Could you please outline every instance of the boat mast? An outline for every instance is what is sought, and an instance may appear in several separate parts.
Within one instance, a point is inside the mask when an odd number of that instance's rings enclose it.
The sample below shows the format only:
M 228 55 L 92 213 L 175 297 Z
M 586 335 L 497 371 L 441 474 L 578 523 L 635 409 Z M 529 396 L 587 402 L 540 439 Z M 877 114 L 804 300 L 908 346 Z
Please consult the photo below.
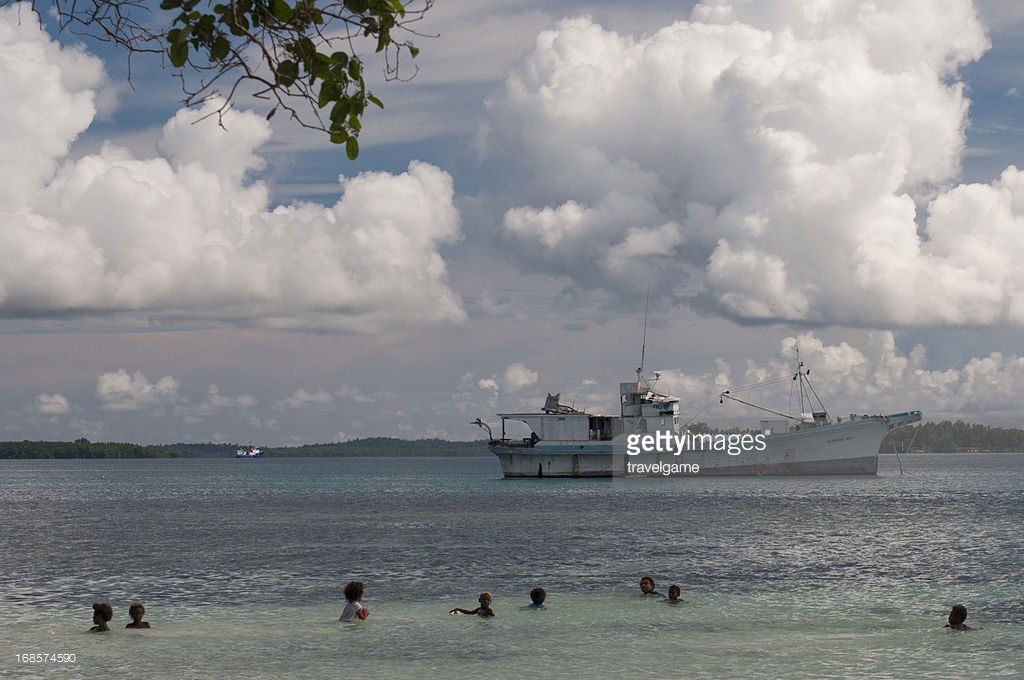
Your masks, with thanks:
M 804 412 L 805 404 L 808 412 L 814 415 L 814 401 L 817 401 L 820 411 L 827 420 L 828 416 L 827 409 L 809 379 L 810 369 L 805 369 L 804 364 L 799 358 L 799 350 L 797 347 L 796 352 L 798 367 L 793 379 L 799 383 L 799 388 L 800 410 L 802 416 Z
M 648 285 L 645 301 L 645 308 L 643 330 L 642 341 L 641 360 L 639 368 L 637 370 L 637 378 L 638 388 L 643 379 L 643 373 L 645 361 L 646 336 L 647 326 L 647 318 L 649 306 L 649 287 Z
M 782 377 L 732 390 L 726 390 L 719 395 L 721 404 L 726 398 L 736 402 L 799 422 L 828 422 L 830 418 L 826 408 L 809 379 L 810 369 L 805 368 L 805 364 L 799 359 L 799 352 L 797 348 L 797 370 L 793 375 L 791 380 L 797 384 L 799 401 L 798 408 L 798 415 L 789 414 L 747 401 L 732 394 L 732 392 L 748 390 L 789 380 L 789 377 Z M 791 389 L 789 408 L 793 407 L 792 399 L 793 393 Z M 814 404 L 817 400 L 819 411 L 814 411 Z M 806 416 L 811 416 L 809 421 Z
M 795 348 L 797 367 L 797 371 L 793 378 L 794 381 L 798 383 L 799 409 L 799 414 L 809 413 L 813 410 L 813 406 L 806 392 L 804 380 L 805 375 L 804 370 L 804 364 L 799 357 L 799 347 Z
M 644 299 L 643 304 L 643 339 L 640 343 L 640 367 L 637 371 L 637 388 L 643 387 L 643 383 L 647 382 L 643 375 L 644 362 L 647 351 L 647 310 L 650 306 L 650 285 L 647 288 L 647 295 Z

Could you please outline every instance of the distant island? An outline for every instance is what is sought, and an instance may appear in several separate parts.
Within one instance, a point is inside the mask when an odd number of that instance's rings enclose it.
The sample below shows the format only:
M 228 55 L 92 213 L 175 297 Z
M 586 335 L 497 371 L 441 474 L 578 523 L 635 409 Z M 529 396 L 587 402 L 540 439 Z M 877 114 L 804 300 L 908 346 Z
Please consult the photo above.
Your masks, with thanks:
M 1024 429 L 994 427 L 957 421 L 943 421 L 895 429 L 881 444 L 880 453 L 919 453 L 1024 452 Z M 135 458 L 229 458 L 234 456 L 240 444 L 182 443 L 154 446 L 145 446 L 127 443 L 95 443 L 82 438 L 71 442 L 24 441 L 16 442 L 0 442 L 0 459 L 112 459 Z M 485 441 L 450 441 L 438 439 L 409 440 L 384 437 L 373 437 L 342 442 L 315 444 L 292 447 L 262 447 L 265 456 L 277 458 L 292 457 L 427 457 L 478 456 L 489 455 Z M 699 423 L 691 425 L 693 432 L 728 433 L 734 430 L 718 430 Z
M 136 458 L 233 458 L 240 444 L 180 443 L 166 445 L 148 446 L 124 443 L 95 443 L 82 438 L 72 442 L 28 441 L 0 442 L 0 459 L 113 459 Z M 485 441 L 458 442 L 435 439 L 407 440 L 393 438 L 375 437 L 336 443 L 316 444 L 293 447 L 261 447 L 264 456 L 277 458 L 292 457 L 397 457 L 418 456 L 425 457 L 480 456 L 489 455 Z
M 405 440 L 397 438 L 374 437 L 333 443 L 314 444 L 292 447 L 261 447 L 264 456 L 277 458 L 286 457 L 407 457 L 411 456 L 432 457 L 475 456 L 489 455 L 485 441 L 451 441 L 436 439 Z M 161 450 L 172 453 L 179 457 L 234 457 L 238 444 L 191 444 L 179 443 L 157 447 Z M 2 457 L 2 444 L 0 444 L 0 457 Z

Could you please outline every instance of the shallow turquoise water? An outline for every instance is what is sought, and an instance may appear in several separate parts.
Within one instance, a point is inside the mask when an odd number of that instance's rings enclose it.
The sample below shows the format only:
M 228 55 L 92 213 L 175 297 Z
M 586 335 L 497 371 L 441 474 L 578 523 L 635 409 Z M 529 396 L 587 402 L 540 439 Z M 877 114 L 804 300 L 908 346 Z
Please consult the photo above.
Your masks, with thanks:
M 307 459 L 124 461 L 0 461 L 0 497 L 6 549 L 0 555 L 0 589 L 9 617 L 0 676 L 89 678 L 129 674 L 137 678 L 437 677 L 442 674 L 485 674 L 492 677 L 761 678 L 1024 676 L 1024 589 L 1020 576 L 1024 536 L 1024 454 L 882 456 L 878 477 L 600 480 L 503 480 L 495 459 Z M 364 580 L 371 618 L 361 624 L 339 624 L 344 583 Z M 660 591 L 677 582 L 687 602 L 676 607 L 638 597 L 637 580 L 647 572 L 657 578 Z M 494 593 L 495 620 L 446 615 L 453 606 L 472 607 L 480 590 Z M 116 611 L 111 634 L 89 634 L 92 601 L 108 601 Z M 972 632 L 954 633 L 941 628 L 950 605 L 967 604 Z M 128 602 L 145 601 L 153 630 L 125 631 Z M 21 663 L 16 653 L 75 653 L 75 663 Z M 549 591 L 546 611 L 520 611 L 535 584 Z

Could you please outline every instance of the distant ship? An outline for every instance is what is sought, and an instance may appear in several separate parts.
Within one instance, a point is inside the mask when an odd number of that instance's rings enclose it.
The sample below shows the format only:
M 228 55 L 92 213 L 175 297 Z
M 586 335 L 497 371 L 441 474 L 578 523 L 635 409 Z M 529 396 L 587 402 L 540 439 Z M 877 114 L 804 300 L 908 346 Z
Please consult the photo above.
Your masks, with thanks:
M 896 427 L 921 421 L 921 410 L 888 415 L 854 415 L 833 421 L 818 399 L 819 410 L 804 412 L 805 396 L 814 393 L 801 362 L 793 380 L 799 381 L 801 393 L 801 413 L 798 417 L 764 408 L 782 419 L 762 420 L 759 431 L 745 435 L 704 434 L 692 433 L 680 426 L 678 399 L 654 391 L 658 373 L 653 382 L 645 379 L 640 368 L 635 381 L 620 383 L 621 415 L 615 416 L 590 414 L 560 403 L 560 394 L 549 395 L 540 413 L 500 413 L 501 436 L 493 436 L 489 426 L 478 418 L 474 423 L 488 430 L 489 450 L 499 458 L 504 477 L 587 477 L 681 475 L 876 475 L 880 442 Z M 521 421 L 530 427 L 530 437 L 515 439 L 506 436 L 506 420 Z M 764 409 L 725 392 L 720 397 Z
M 263 454 L 261 449 L 252 445 L 247 446 L 249 447 L 236 449 L 235 458 L 261 458 Z

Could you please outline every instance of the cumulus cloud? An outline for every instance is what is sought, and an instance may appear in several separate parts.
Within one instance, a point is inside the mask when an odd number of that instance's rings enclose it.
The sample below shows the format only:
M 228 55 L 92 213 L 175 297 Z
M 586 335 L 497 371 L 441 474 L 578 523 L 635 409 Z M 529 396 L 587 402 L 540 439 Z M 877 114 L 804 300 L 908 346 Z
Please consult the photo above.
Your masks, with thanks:
M 62 48 L 41 33 L 35 17 L 17 7 L 0 8 L 0 42 L 5 57 L 0 64 L 0 89 L 4 94 L 0 106 L 0 123 L 4 132 L 0 140 L 0 207 L 14 207 L 36 194 L 66 154 L 72 141 L 89 126 L 96 113 L 97 92 L 106 84 L 101 60 L 87 54 L 79 47 Z
M 130 374 L 124 368 L 119 370 L 102 374 L 98 379 L 95 392 L 104 409 L 115 411 L 146 411 L 157 410 L 173 405 L 179 401 L 178 391 L 180 383 L 171 376 L 166 376 L 153 383 L 140 371 Z
M 494 378 L 482 378 L 476 383 L 479 389 L 491 392 L 497 394 L 500 390 L 498 383 Z
M 204 399 L 197 404 L 181 405 L 175 409 L 175 413 L 184 417 L 190 423 L 231 410 L 238 410 L 245 411 L 257 406 L 257 400 L 251 395 L 245 394 L 234 397 L 222 394 L 216 385 L 210 384 Z
M 49 414 L 65 414 L 69 412 L 70 408 L 68 399 L 60 394 L 40 394 L 36 396 L 35 406 L 35 410 L 40 413 Z
M 517 362 L 508 366 L 505 371 L 503 383 L 507 391 L 516 392 L 528 386 L 534 385 L 538 379 L 537 371 L 527 368 L 523 362 Z
M 330 409 L 334 403 L 334 398 L 330 393 L 322 389 L 314 390 L 308 390 L 304 388 L 299 388 L 293 394 L 282 401 L 283 405 L 293 409 L 298 409 L 313 406 L 323 409 Z
M 491 393 L 492 396 L 496 396 L 503 391 L 510 393 L 516 393 L 527 387 L 535 385 L 538 380 L 537 372 L 527 367 L 524 362 L 516 362 L 507 366 L 504 372 L 500 377 L 495 375 L 475 380 L 476 389 Z M 470 388 L 474 381 L 473 373 L 465 373 L 460 381 L 459 390 L 463 393 Z
M 633 298 L 649 286 L 655 296 L 742 321 L 784 320 L 889 327 L 1024 324 L 1024 263 L 1012 256 L 1024 243 L 1024 173 L 1012 166 L 990 183 L 957 187 L 970 103 L 957 71 L 986 52 L 989 41 L 970 0 L 902 0 L 880 4 L 853 0 L 740 2 L 708 0 L 696 5 L 690 17 L 643 37 L 615 34 L 586 17 L 567 19 L 537 37 L 535 47 L 489 102 L 488 141 L 529 168 L 536 180 L 530 203 L 507 210 L 504 232 L 523 266 Z
M 334 391 L 334 395 L 344 399 L 348 399 L 360 403 L 367 404 L 374 403 L 376 399 L 362 390 L 356 387 L 347 385 L 343 385 Z
M 0 9 L 0 89 L 6 94 L 0 109 L 0 242 L 6 265 L 0 273 L 0 315 L 25 316 L 143 312 L 152 318 L 205 319 L 289 329 L 339 329 L 366 333 L 400 325 L 459 321 L 465 318 L 460 299 L 447 285 L 447 267 L 439 248 L 459 238 L 459 215 L 453 204 L 452 177 L 434 166 L 414 161 L 403 174 L 371 173 L 339 180 L 339 199 L 333 206 L 308 203 L 271 207 L 266 186 L 250 177 L 263 166 L 257 151 L 271 136 L 267 121 L 252 112 L 229 112 L 221 129 L 215 116 L 198 120 L 219 104 L 211 101 L 204 111 L 181 111 L 165 125 L 156 158 L 142 159 L 113 144 L 80 158 L 67 157 L 69 145 L 93 121 L 97 91 L 104 81 L 100 62 L 75 48 L 60 48 L 31 21 L 18 21 L 17 9 Z

